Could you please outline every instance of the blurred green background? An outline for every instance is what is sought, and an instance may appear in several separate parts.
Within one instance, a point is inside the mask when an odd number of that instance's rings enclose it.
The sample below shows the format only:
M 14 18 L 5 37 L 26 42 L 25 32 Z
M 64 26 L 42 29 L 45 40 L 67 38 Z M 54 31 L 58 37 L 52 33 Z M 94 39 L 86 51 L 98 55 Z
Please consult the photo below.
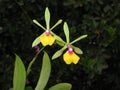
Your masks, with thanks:
M 73 86 L 72 90 L 120 90 L 120 60 L 119 56 L 120 50 L 120 0 L 0 0 L 0 90 L 7 90 L 12 86 L 12 82 L 14 66 L 15 59 L 13 54 L 16 53 L 20 56 L 27 67 L 28 64 L 32 58 L 35 54 L 35 50 L 31 46 L 34 39 L 44 31 L 32 22 L 33 18 L 34 19 L 38 20 L 41 24 L 45 26 L 44 13 L 46 6 L 48 6 L 51 13 L 51 26 L 55 24 L 58 19 L 62 19 L 68 23 L 70 29 L 70 33 L 71 41 L 83 34 L 88 34 L 87 38 L 76 43 L 75 45 L 82 49 L 84 53 L 81 57 L 81 59 L 77 65 L 66 65 L 63 61 L 62 56 L 56 60 L 52 61 L 52 70 L 49 82 L 47 88 L 57 83 L 63 82 L 67 82 L 72 84 Z M 32 68 L 32 72 L 28 78 L 29 80 L 29 84 L 34 88 L 36 84 L 38 79 L 41 66 L 42 54 L 37 58 L 37 59 Z M 63 22 L 61 26 L 60 24 L 54 31 L 56 34 L 61 36 L 65 41 L 65 37 L 63 31 Z M 51 57 L 55 51 L 60 47 L 53 45 L 51 48 L 47 47 L 46 50 Z

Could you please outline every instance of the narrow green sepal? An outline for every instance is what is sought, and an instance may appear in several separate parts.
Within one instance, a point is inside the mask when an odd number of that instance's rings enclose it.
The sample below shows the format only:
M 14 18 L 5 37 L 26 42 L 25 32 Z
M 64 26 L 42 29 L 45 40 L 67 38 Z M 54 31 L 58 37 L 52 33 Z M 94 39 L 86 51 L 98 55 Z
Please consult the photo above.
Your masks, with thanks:
M 56 40 L 64 44 L 65 44 L 67 43 L 63 40 L 61 40 L 63 39 L 51 31 L 51 33 L 55 38 Z
M 46 27 L 48 31 L 50 28 L 50 13 L 48 7 L 46 7 L 45 13 L 45 17 Z
M 33 20 L 33 22 L 44 30 L 45 30 L 47 29 L 43 27 L 37 20 Z
M 66 22 L 65 21 L 63 27 L 66 38 L 67 43 L 69 43 L 70 42 L 69 37 L 69 28 Z
M 72 47 L 77 54 L 83 54 L 83 51 L 79 48 L 72 45 Z
M 33 47 L 39 44 L 40 42 L 40 36 L 42 35 L 39 36 L 33 41 L 32 46 Z
M 62 19 L 58 20 L 57 23 L 49 30 L 52 30 L 57 26 L 62 23 Z
M 71 45 L 76 42 L 78 42 L 78 41 L 87 37 L 87 35 L 83 35 L 79 37 L 70 43 Z
M 68 47 L 66 46 L 65 46 L 59 50 L 52 56 L 52 60 L 53 60 L 57 58 L 62 55 L 63 51 Z

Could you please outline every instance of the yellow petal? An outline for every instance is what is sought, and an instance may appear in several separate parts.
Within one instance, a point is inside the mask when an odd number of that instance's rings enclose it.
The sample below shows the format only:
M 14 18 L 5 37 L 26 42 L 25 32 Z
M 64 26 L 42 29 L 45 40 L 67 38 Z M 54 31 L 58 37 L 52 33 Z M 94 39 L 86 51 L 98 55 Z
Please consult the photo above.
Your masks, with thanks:
M 63 60 L 64 60 L 66 64 L 71 64 L 72 62 L 72 60 L 68 52 L 68 50 L 63 56 Z
M 72 58 L 73 56 L 73 63 L 76 64 L 77 64 L 80 59 L 79 55 L 78 57 L 74 52 Z
M 40 37 L 40 42 L 41 42 L 43 46 L 50 45 L 50 46 L 54 43 L 55 39 L 56 38 L 51 35 L 47 36 L 45 34 Z
M 66 64 L 71 64 L 72 63 L 77 64 L 80 58 L 79 59 L 79 55 L 78 57 L 74 52 L 71 54 L 68 53 L 68 50 L 63 56 L 63 58 Z

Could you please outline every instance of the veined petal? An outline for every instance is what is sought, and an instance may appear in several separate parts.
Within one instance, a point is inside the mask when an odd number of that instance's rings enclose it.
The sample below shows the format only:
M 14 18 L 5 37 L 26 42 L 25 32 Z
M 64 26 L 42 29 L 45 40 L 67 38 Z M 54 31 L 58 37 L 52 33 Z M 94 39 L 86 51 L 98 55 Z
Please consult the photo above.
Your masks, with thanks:
M 44 34 L 44 35 L 40 37 L 40 40 L 43 46 L 50 45 L 50 46 L 54 43 L 55 39 L 55 37 L 51 35 L 48 35 L 48 36 Z
M 66 64 L 71 64 L 72 63 L 77 64 L 80 58 L 80 57 L 75 54 L 74 52 L 71 54 L 69 54 L 68 50 L 63 56 L 63 58 Z

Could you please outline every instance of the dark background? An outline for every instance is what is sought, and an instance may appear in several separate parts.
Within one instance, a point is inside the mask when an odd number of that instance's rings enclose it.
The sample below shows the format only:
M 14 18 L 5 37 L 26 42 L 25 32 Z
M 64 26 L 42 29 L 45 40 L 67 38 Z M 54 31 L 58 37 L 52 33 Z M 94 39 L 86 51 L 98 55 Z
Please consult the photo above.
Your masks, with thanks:
M 77 65 L 66 65 L 63 61 L 62 56 L 56 60 L 52 61 L 52 72 L 46 89 L 53 85 L 57 83 L 63 82 L 67 82 L 72 84 L 73 86 L 72 90 L 120 90 L 120 60 L 119 56 L 120 50 L 120 0 L 0 0 L 0 90 L 8 90 L 12 85 L 13 74 L 15 58 L 14 57 L 14 53 L 17 53 L 22 59 L 26 67 L 32 58 L 35 54 L 35 50 L 31 46 L 34 39 L 44 31 L 32 22 L 33 18 L 34 19 L 38 20 L 41 24 L 45 26 L 44 15 L 45 8 L 48 7 L 51 13 L 51 26 L 55 24 L 58 19 L 62 19 L 68 23 L 70 30 L 70 37 L 71 41 L 83 34 L 88 34 L 87 38 L 76 43 L 75 46 L 77 46 L 83 50 L 84 54 L 80 56 L 82 58 Z M 34 88 L 37 82 L 41 65 L 42 54 L 40 54 L 33 66 L 32 71 L 28 78 L 30 82 L 30 86 Z M 63 31 L 63 23 L 53 30 L 58 35 L 60 35 L 65 41 L 65 37 Z M 55 51 L 60 47 L 53 45 L 51 48 L 47 46 L 46 50 L 51 57 Z

